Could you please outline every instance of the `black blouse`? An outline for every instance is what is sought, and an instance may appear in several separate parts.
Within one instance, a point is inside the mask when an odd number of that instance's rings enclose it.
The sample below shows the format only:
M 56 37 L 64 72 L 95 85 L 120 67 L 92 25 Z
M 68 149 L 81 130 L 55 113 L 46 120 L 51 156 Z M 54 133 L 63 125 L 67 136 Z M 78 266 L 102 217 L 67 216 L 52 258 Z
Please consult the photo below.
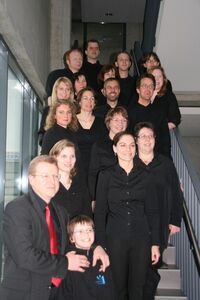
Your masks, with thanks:
M 100 140 L 95 143 L 94 144 L 92 148 L 91 153 L 89 168 L 88 175 L 88 182 L 90 194 L 93 200 L 95 200 L 96 194 L 96 188 L 98 177 L 99 172 L 113 165 L 117 162 L 117 159 L 113 151 L 113 141 L 110 139 L 108 135 L 102 140 Z
M 78 173 L 73 177 L 71 186 L 68 190 L 64 187 L 62 183 L 60 183 L 60 187 L 59 190 L 52 200 L 53 201 L 54 201 L 58 204 L 64 207 L 68 213 L 70 218 L 80 214 L 84 214 L 89 216 L 91 217 L 92 216 L 91 205 L 91 201 L 87 187 L 82 173 Z
M 107 130 L 102 119 L 101 118 L 95 117 L 94 121 L 90 129 L 84 129 L 79 122 L 79 129 L 75 132 L 76 139 L 81 156 L 84 169 L 85 169 L 86 173 L 88 172 L 89 163 L 90 159 L 91 151 L 93 145 L 96 141 L 100 140 L 104 137 L 107 132 Z
M 146 171 L 140 168 L 135 165 L 132 171 L 128 174 L 117 164 L 100 173 L 97 186 L 96 200 L 95 219 L 96 238 L 98 243 L 106 246 L 106 235 L 123 239 L 134 239 L 134 237 L 148 238 L 150 234 L 152 245 L 159 245 L 159 223 L 158 200 L 156 190 L 154 184 L 151 180 Z

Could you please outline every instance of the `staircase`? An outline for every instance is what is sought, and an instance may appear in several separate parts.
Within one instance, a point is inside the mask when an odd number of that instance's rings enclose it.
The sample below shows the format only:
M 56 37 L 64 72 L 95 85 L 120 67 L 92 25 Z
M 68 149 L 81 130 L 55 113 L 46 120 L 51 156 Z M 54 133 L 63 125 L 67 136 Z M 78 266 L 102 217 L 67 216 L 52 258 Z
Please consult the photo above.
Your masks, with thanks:
M 161 275 L 161 279 L 159 284 L 158 287 L 156 295 L 155 300 L 187 300 L 187 297 L 183 295 L 182 291 L 181 290 L 181 283 L 180 270 L 176 268 L 175 261 L 175 247 L 171 246 L 168 246 L 163 255 L 163 261 L 168 265 L 168 269 L 159 269 L 159 274 Z

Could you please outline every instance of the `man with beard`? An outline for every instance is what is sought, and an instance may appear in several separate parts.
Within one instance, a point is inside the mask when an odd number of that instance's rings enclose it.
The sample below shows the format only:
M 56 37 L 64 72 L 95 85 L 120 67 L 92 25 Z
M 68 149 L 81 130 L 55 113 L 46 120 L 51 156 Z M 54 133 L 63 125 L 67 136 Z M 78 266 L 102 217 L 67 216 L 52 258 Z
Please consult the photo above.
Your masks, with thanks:
M 120 85 L 119 80 L 115 78 L 109 78 L 105 80 L 104 84 L 103 93 L 106 98 L 106 104 L 97 107 L 94 112 L 95 116 L 96 116 L 100 117 L 104 119 L 108 111 L 112 108 L 114 108 L 118 106 L 122 106 L 120 102 L 119 103 Z

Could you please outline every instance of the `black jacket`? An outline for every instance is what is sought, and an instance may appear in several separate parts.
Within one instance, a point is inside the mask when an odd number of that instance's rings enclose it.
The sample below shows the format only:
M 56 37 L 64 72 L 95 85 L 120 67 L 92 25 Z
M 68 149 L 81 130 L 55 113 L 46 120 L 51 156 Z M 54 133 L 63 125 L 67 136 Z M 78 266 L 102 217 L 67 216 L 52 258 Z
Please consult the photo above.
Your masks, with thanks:
M 61 240 L 60 249 L 60 254 L 55 256 L 50 254 L 50 244 L 49 235 L 44 212 L 43 212 L 37 199 L 39 196 L 31 191 L 28 193 L 7 204 L 4 214 L 3 227 L 3 234 L 5 249 L 5 256 L 4 275 L 1 288 L 0 286 L 0 299 L 27 300 L 49 300 L 51 280 L 52 276 L 64 278 L 67 272 L 67 260 L 65 256 L 67 245 L 67 237 L 66 226 L 68 219 L 64 209 L 52 202 L 54 208 L 60 225 Z

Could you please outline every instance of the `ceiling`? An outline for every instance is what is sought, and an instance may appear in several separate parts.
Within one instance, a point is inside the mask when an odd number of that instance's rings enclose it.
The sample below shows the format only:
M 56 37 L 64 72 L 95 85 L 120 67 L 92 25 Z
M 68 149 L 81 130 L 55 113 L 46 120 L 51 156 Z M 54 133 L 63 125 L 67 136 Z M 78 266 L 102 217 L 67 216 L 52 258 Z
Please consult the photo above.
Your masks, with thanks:
M 82 22 L 91 22 L 98 23 L 102 22 L 109 23 L 142 23 L 143 21 L 144 12 L 146 0 L 72 0 L 72 16 L 73 20 L 82 20 Z

